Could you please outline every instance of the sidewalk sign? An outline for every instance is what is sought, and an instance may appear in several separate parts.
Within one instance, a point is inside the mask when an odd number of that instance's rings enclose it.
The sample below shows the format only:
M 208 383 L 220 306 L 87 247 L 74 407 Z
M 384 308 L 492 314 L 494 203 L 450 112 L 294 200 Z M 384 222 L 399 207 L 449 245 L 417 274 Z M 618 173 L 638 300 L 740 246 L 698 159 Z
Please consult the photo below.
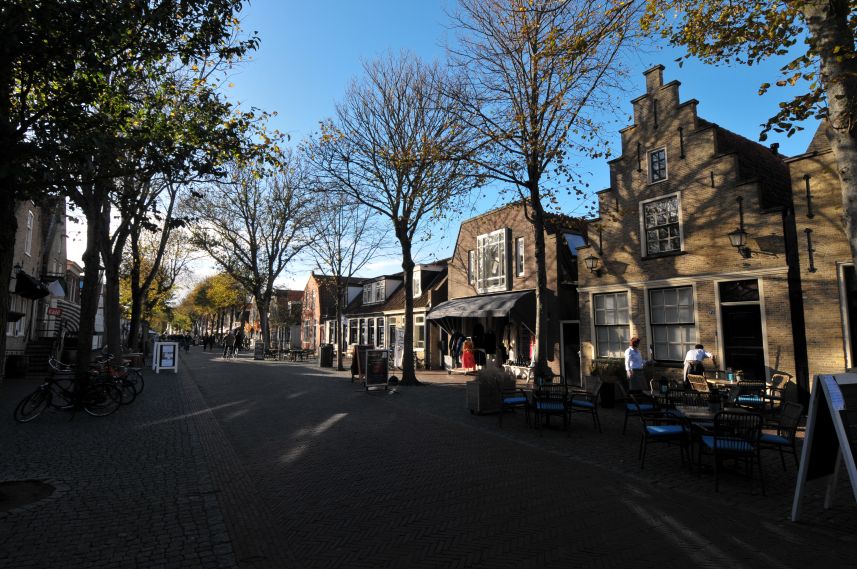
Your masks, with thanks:
M 352 358 L 351 381 L 353 382 L 355 378 L 359 381 L 364 381 L 366 372 L 366 355 L 367 351 L 373 349 L 374 345 L 354 345 L 352 352 Z
M 254 344 L 254 360 L 265 360 L 265 346 L 264 341 L 260 340 L 256 340 Z
M 382 349 L 365 351 L 365 366 L 364 364 L 365 375 L 364 386 L 367 391 L 374 387 L 379 387 L 383 386 L 385 390 L 387 389 L 388 375 L 388 365 L 389 359 L 388 350 Z
M 173 370 L 176 374 L 178 370 L 178 342 L 159 342 L 155 342 L 153 359 L 152 364 L 152 369 L 158 374 L 162 370 Z
M 840 470 L 843 465 L 849 477 L 854 498 L 857 502 L 857 466 L 854 461 L 857 450 L 857 374 L 846 373 L 834 375 L 816 375 L 810 401 L 805 436 L 794 496 L 791 518 L 795 522 L 799 519 L 801 501 L 807 480 L 828 478 L 824 506 L 827 510 L 832 504 Z
M 395 340 L 394 347 L 394 365 L 396 368 L 401 369 L 403 360 L 404 348 L 404 332 L 405 332 L 403 328 L 396 328 Z

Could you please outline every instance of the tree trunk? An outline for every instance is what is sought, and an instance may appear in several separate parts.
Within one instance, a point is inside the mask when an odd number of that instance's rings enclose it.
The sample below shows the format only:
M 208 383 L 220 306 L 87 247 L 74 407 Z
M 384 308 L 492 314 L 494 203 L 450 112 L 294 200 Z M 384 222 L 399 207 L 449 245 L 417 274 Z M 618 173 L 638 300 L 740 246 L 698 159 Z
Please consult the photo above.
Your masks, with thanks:
M 402 372 L 401 385 L 420 385 L 415 373 L 414 362 L 414 341 L 413 302 L 413 271 L 415 264 L 412 257 L 411 244 L 406 232 L 405 228 L 397 228 L 396 233 L 401 245 L 405 300 L 405 321 L 404 350 L 402 364 Z
M 533 229 L 534 233 L 534 247 L 537 272 L 536 295 L 536 306 L 535 333 L 536 337 L 534 358 L 535 364 L 535 371 L 538 376 L 543 376 L 548 373 L 547 354 L 547 337 L 546 330 L 548 326 L 548 320 L 545 307 L 548 296 L 545 243 L 544 232 L 544 211 L 540 201 L 539 183 L 537 179 L 531 182 L 530 195 L 530 203 Z M 523 349 L 522 345 L 519 349 Z
M 109 352 L 118 358 L 123 351 L 121 333 L 121 311 L 119 299 L 119 259 L 115 257 L 111 259 L 104 259 L 105 273 L 104 298 L 104 312 L 105 334 Z
M 334 328 L 335 329 L 334 336 L 336 344 L 337 362 L 337 371 L 345 371 L 344 364 L 343 342 L 341 337 L 342 333 L 342 326 L 341 322 L 342 318 L 343 300 L 345 296 L 345 284 L 341 282 L 340 276 L 335 277 L 335 318 L 336 320 Z
M 258 296 L 256 300 L 259 312 L 262 340 L 266 349 L 271 345 L 270 340 L 270 326 L 268 313 L 270 304 L 270 295 L 266 294 L 259 298 Z
M 84 283 L 81 292 L 80 322 L 78 336 L 78 351 L 77 374 L 78 381 L 82 383 L 87 380 L 89 365 L 92 359 L 92 343 L 95 330 L 95 320 L 98 308 L 100 292 L 100 265 L 101 257 L 99 249 L 99 241 L 103 236 L 109 226 L 109 205 L 105 211 L 103 203 L 98 203 L 96 192 L 88 191 L 84 204 L 87 221 L 87 246 L 83 255 L 84 271 Z
M 857 161 L 857 85 L 857 63 L 854 59 L 854 36 L 849 25 L 849 19 L 851 15 L 849 2 L 842 0 L 813 0 L 805 4 L 803 8 L 806 22 L 812 37 L 815 41 L 821 64 L 821 80 L 826 92 L 831 130 L 831 144 L 841 184 L 844 223 L 853 258 L 857 264 L 857 178 L 853 169 Z

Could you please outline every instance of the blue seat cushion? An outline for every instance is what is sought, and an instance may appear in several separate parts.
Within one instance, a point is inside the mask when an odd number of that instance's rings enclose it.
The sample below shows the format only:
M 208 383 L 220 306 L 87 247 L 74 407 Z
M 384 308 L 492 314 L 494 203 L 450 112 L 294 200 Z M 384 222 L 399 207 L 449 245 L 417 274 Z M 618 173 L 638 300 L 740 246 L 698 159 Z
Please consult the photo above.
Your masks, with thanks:
M 565 407 L 562 402 L 554 401 L 535 401 L 535 408 L 539 410 L 546 411 L 564 411 Z
M 647 403 L 643 403 L 638 405 L 634 403 L 626 403 L 626 411 L 638 411 L 636 410 L 645 411 L 651 411 L 655 409 L 655 405 Z
M 587 400 L 583 400 L 573 399 L 570 404 L 574 407 L 578 407 L 587 409 L 591 409 L 595 408 L 594 402 Z
M 756 405 L 760 406 L 763 405 L 764 401 L 762 397 L 758 395 L 739 395 L 736 399 L 737 403 L 748 405 Z
M 508 397 L 503 399 L 503 404 L 508 405 L 512 405 L 525 404 L 527 401 L 526 397 L 522 396 L 517 396 L 513 397 Z
M 770 444 L 781 445 L 790 445 L 790 441 L 785 437 L 779 435 L 771 434 L 763 434 L 760 439 L 761 442 Z
M 752 453 L 754 449 L 753 445 L 746 441 L 738 439 L 724 438 L 718 438 L 716 442 L 718 451 L 730 452 L 746 454 Z M 709 449 L 714 449 L 715 445 L 715 437 L 710 435 L 705 435 L 700 438 L 701 442 Z
M 646 428 L 647 433 L 651 436 L 655 437 L 681 435 L 680 434 L 684 433 L 684 428 L 680 425 L 648 425 Z

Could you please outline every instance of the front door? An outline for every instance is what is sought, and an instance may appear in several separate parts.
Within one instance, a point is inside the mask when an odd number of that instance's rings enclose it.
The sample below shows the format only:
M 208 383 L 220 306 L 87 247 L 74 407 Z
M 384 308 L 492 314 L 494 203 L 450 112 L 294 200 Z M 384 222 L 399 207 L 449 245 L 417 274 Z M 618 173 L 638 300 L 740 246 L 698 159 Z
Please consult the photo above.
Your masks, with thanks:
M 579 321 L 563 321 L 561 324 L 561 368 L 563 377 L 568 384 L 574 386 L 582 385 L 580 365 L 580 354 Z
M 765 380 L 765 362 L 760 306 L 756 304 L 743 305 L 722 306 L 721 311 L 723 327 L 724 367 L 743 371 L 748 379 Z

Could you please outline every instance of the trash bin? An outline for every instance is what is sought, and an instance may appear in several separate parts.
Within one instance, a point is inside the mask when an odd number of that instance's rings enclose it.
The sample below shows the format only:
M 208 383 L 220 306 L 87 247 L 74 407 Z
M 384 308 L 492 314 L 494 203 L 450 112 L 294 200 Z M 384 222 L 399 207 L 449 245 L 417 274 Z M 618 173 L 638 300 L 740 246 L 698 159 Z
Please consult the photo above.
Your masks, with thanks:
M 334 352 L 332 344 L 322 344 L 319 348 L 319 367 L 333 367 L 333 352 Z

